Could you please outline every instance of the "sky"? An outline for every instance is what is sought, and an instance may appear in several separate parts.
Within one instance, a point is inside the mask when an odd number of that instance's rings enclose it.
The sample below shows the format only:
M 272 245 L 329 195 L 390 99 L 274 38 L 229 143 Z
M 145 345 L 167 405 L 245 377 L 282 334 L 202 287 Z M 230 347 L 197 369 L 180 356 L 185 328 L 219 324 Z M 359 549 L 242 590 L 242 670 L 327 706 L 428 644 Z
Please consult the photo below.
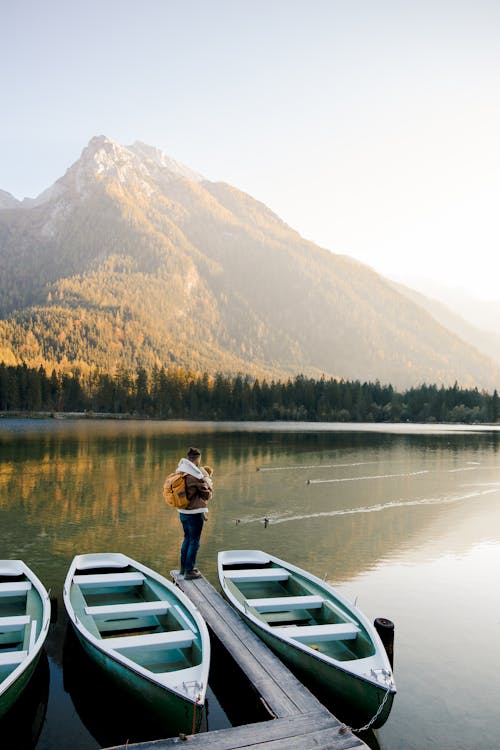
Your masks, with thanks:
M 444 285 L 485 300 L 500 300 L 500 3 L 493 0 L 144 0 L 3 0 L 0 6 L 0 68 L 2 72 L 0 134 L 0 187 L 19 198 L 36 196 L 64 174 L 93 136 L 103 134 L 126 146 L 137 140 L 153 145 L 212 180 L 228 182 L 263 202 L 306 238 L 337 253 L 346 254 L 395 279 Z

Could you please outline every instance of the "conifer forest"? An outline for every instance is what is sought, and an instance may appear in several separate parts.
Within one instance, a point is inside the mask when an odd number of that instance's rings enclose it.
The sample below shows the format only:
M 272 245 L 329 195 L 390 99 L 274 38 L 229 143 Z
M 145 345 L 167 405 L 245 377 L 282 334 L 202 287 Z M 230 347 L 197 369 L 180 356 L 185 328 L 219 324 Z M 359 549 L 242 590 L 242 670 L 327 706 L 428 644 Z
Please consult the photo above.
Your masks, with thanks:
M 77 371 L 47 373 L 43 367 L 38 368 L 0 363 L 0 412 L 5 416 L 16 414 L 36 414 L 77 413 L 90 417 L 99 415 L 161 419 L 223 420 L 283 420 L 332 422 L 498 423 L 500 416 L 499 397 L 497 391 L 490 393 L 473 388 L 462 388 L 456 383 L 452 386 L 423 385 L 398 392 L 390 385 L 383 385 L 379 382 L 344 381 L 330 378 L 311 379 L 301 375 L 285 380 L 261 380 L 242 375 L 235 376 L 199 374 L 180 368 L 172 369 L 154 368 L 149 372 L 144 369 L 133 371 L 119 369 L 113 374 L 96 371 L 85 375 Z

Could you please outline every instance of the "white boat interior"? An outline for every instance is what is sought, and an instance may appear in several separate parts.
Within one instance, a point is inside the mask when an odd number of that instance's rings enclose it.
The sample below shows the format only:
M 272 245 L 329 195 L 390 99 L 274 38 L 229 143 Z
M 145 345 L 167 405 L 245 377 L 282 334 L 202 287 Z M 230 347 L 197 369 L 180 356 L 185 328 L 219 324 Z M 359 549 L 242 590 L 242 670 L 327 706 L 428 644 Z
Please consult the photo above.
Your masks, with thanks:
M 31 660 L 41 647 L 40 635 L 45 637 L 50 618 L 50 609 L 47 591 L 38 589 L 28 577 L 29 571 L 22 561 L 12 560 L 1 560 L 0 565 L 0 696 L 11 683 L 17 669 L 20 665 Z
M 287 569 L 267 556 L 247 551 L 240 560 L 235 552 L 221 553 L 220 566 L 226 589 L 240 605 L 246 614 L 252 616 L 279 637 L 295 641 L 338 661 L 352 661 L 369 658 L 375 654 L 375 647 L 363 624 L 342 601 L 335 600 L 325 591 L 324 584 L 291 569 Z
M 90 554 L 77 556 L 69 588 L 65 593 L 73 613 L 73 619 L 78 630 L 98 648 L 115 656 L 118 660 L 144 674 L 148 673 L 158 683 L 172 687 L 177 684 L 177 677 L 196 682 L 203 673 L 203 648 L 209 651 L 195 617 L 183 603 L 173 586 L 159 575 L 121 554 Z

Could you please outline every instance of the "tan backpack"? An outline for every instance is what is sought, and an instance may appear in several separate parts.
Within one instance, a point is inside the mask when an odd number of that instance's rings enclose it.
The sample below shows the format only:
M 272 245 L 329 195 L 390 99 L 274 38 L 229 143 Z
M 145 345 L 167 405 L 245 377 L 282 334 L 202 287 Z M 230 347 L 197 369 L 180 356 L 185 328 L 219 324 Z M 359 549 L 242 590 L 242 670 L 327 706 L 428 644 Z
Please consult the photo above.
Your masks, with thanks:
M 190 504 L 186 494 L 185 474 L 183 473 L 174 472 L 168 475 L 165 481 L 163 489 L 163 496 L 166 504 L 177 509 L 185 509 Z

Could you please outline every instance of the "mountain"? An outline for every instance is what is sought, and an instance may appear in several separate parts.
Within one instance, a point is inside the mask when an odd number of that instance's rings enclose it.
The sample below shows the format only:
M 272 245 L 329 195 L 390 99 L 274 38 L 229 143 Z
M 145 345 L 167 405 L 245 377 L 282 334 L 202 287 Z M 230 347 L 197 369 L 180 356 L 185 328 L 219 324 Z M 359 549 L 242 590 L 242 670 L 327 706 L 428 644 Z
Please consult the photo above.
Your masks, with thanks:
M 9 208 L 13 208 L 21 204 L 16 198 L 6 191 L 0 190 L 0 209 Z
M 306 241 L 263 204 L 228 184 L 210 181 L 152 147 L 138 142 L 126 148 L 101 135 L 92 139 L 77 162 L 37 199 L 10 202 L 8 193 L 0 193 L 0 360 L 83 370 L 170 366 L 189 367 L 197 371 L 247 372 L 257 376 L 280 377 L 296 374 L 379 381 L 401 387 L 426 383 L 453 384 L 491 389 L 499 383 L 500 367 L 436 321 L 426 310 L 369 267 Z
M 394 282 L 394 286 L 399 292 L 415 302 L 429 313 L 442 325 L 500 365 L 500 336 L 498 332 L 498 322 L 500 318 L 500 307 L 499 303 L 476 300 L 474 311 L 470 311 L 466 304 L 464 311 L 460 313 L 459 300 L 454 301 L 452 297 L 446 303 L 402 284 Z

